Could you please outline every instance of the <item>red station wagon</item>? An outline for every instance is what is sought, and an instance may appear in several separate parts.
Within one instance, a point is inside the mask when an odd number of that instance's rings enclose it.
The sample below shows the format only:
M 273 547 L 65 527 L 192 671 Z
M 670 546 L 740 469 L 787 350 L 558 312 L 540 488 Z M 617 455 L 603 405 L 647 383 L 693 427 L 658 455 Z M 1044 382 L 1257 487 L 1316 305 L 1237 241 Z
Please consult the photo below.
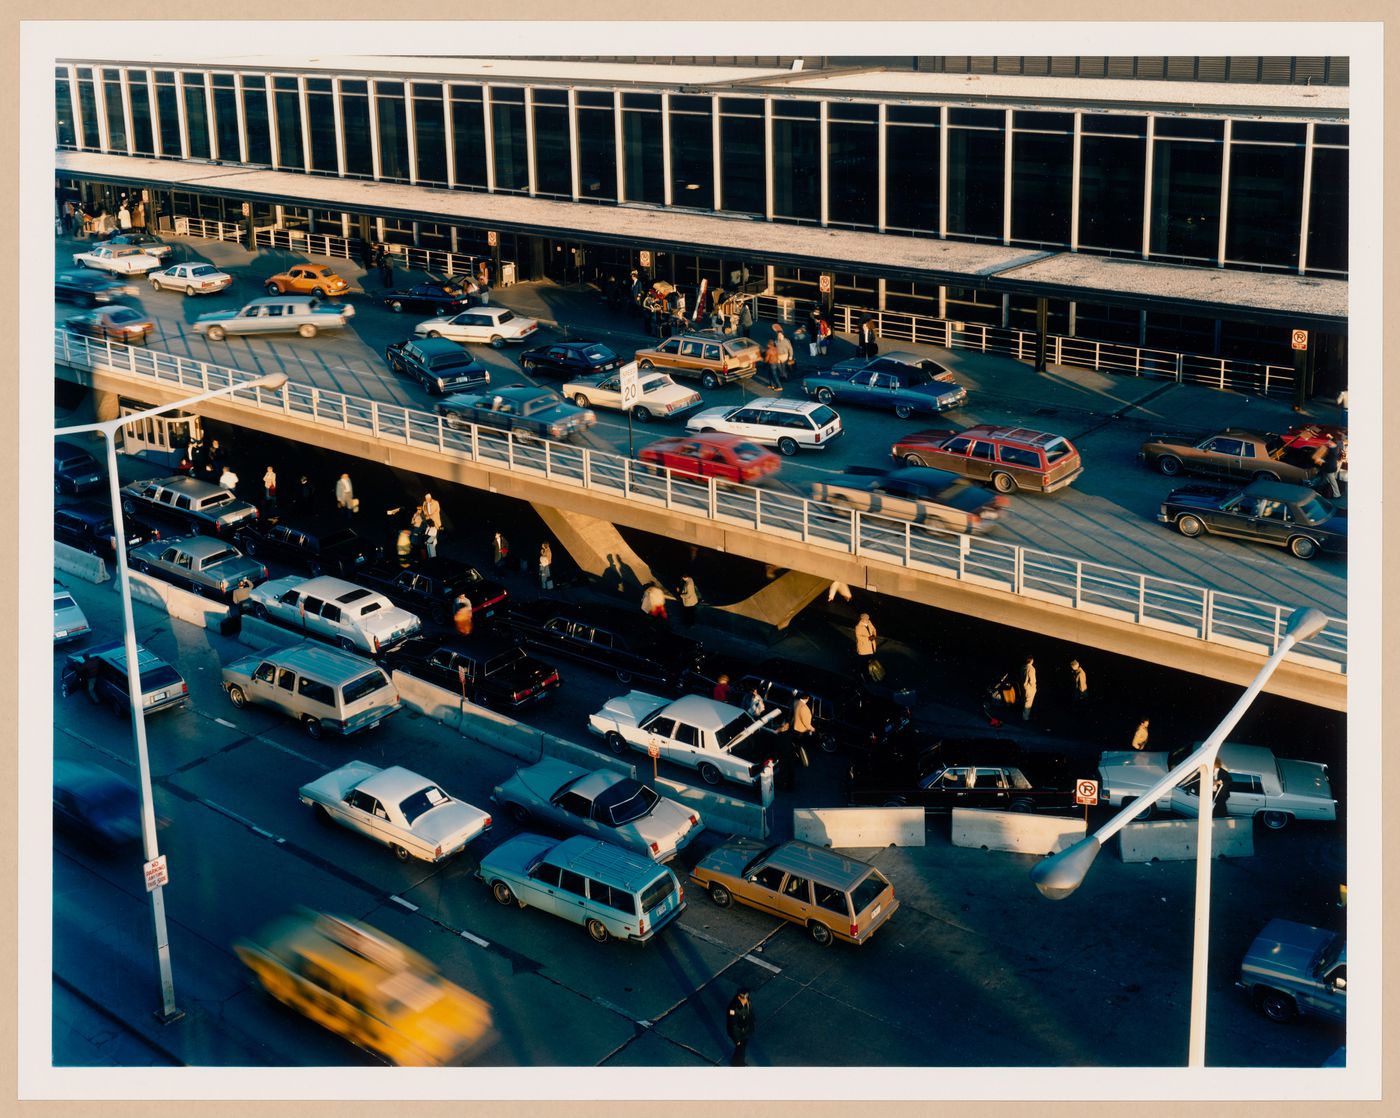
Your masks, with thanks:
M 1007 493 L 1020 489 L 1048 493 L 1070 485 L 1083 471 L 1078 451 L 1068 440 L 1058 435 L 1021 428 L 978 425 L 961 431 L 930 430 L 909 434 L 892 446 L 891 455 L 897 462 L 912 466 L 929 466 L 949 471 L 978 481 L 989 481 L 998 492 Z
M 717 433 L 663 439 L 642 449 L 638 455 L 642 462 L 705 478 L 713 477 L 734 482 L 753 483 L 777 471 L 781 461 L 779 456 L 744 436 Z

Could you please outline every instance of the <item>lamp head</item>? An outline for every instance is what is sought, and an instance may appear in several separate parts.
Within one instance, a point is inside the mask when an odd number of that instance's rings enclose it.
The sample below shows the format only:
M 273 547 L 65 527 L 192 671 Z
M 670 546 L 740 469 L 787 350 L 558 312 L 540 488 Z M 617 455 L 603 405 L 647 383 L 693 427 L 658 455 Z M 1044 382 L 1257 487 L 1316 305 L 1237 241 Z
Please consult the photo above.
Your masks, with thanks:
M 1047 899 L 1058 900 L 1066 898 L 1079 887 L 1101 848 L 1101 843 L 1095 836 L 1089 836 L 1060 852 L 1044 859 L 1033 867 L 1030 875 L 1033 883 Z
M 1301 642 L 1309 639 L 1321 631 L 1327 624 L 1327 617 L 1318 609 L 1309 607 L 1295 610 L 1291 616 L 1285 630 L 1285 637 L 1293 637 L 1296 642 Z
M 249 383 L 253 386 L 276 390 L 284 386 L 288 380 L 288 374 L 279 371 L 267 374 Z

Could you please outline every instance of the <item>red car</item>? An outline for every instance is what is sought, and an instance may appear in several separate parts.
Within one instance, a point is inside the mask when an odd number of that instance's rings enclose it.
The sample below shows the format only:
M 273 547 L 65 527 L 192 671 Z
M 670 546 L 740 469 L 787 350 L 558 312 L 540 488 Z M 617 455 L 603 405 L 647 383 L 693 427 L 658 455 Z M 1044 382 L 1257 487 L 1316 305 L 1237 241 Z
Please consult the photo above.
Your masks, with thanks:
M 781 460 L 778 455 L 741 435 L 711 433 L 663 439 L 643 448 L 638 455 L 642 462 L 705 478 L 713 477 L 734 482 L 752 483 L 778 471 Z
M 65 319 L 64 327 L 68 330 L 105 339 L 110 339 L 125 343 L 144 342 L 155 329 L 153 321 L 129 306 L 103 306 Z
M 1315 451 L 1325 446 L 1328 437 L 1334 438 L 1341 452 L 1340 465 L 1340 477 L 1344 482 L 1347 478 L 1348 454 L 1348 437 L 1347 428 L 1341 426 L 1318 423 L 1308 423 L 1290 427 L 1284 436 L 1286 446 Z

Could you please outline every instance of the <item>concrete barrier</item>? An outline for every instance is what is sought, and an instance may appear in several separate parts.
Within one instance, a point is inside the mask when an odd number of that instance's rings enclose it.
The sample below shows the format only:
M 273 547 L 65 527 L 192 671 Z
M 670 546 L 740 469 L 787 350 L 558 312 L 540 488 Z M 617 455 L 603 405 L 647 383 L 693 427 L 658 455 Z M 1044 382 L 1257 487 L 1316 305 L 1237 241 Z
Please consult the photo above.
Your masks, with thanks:
M 262 651 L 269 648 L 282 648 L 298 643 L 303 639 L 301 635 L 267 621 L 257 619 L 245 614 L 240 619 L 240 628 L 237 637 L 239 642 L 257 651 Z
M 102 583 L 110 578 L 105 560 L 99 557 L 61 543 L 55 542 L 55 569 L 59 570 L 92 583 Z
M 231 612 L 228 605 L 176 587 L 157 578 L 129 570 L 129 582 L 132 600 L 164 610 L 171 617 L 218 632 Z
M 979 809 L 953 808 L 951 815 L 951 839 L 954 846 L 1031 854 L 1049 854 L 1059 852 L 1086 836 L 1086 825 L 1083 818 L 1043 815 L 1026 812 L 1005 812 Z
M 770 832 L 767 810 L 760 804 L 738 799 L 705 787 L 693 786 L 658 777 L 652 782 L 657 791 L 696 811 L 707 828 L 719 832 L 741 835 L 762 840 L 767 838 Z
M 924 808 L 851 807 L 847 808 L 793 809 L 794 837 L 815 845 L 842 848 L 901 846 L 924 846 L 926 831 Z
M 1118 835 L 1121 861 L 1132 863 L 1175 860 L 1191 860 L 1196 857 L 1197 819 L 1171 819 L 1129 824 Z M 1212 857 L 1253 857 L 1253 818 L 1231 818 L 1213 819 Z

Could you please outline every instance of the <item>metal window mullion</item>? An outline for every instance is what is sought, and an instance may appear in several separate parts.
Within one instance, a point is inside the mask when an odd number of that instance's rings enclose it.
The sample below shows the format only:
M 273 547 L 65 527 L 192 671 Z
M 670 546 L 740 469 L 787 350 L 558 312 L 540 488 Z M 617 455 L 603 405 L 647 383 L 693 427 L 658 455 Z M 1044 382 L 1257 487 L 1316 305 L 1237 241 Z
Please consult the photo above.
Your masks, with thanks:
M 159 116 L 159 98 L 154 68 L 145 71 L 147 81 L 148 99 L 148 111 L 150 115 L 152 132 L 152 146 L 155 156 L 159 158 L 165 155 Z
M 670 207 L 673 203 L 672 162 L 671 151 L 671 129 L 669 93 L 662 92 L 661 99 L 662 149 L 663 175 L 663 204 Z
M 269 134 L 269 144 L 272 167 L 280 170 L 280 137 L 278 116 L 276 112 L 275 79 L 271 73 L 264 76 Z
M 101 68 L 95 67 L 93 73 L 94 102 L 99 134 L 99 150 L 103 152 L 110 152 L 110 138 L 107 118 L 104 82 Z
M 829 102 L 822 100 L 819 104 L 819 214 L 821 227 L 826 227 L 829 222 L 829 180 L 828 165 L 829 151 L 828 128 L 829 115 L 828 114 Z
M 381 164 L 378 119 L 378 96 L 376 83 L 371 79 L 367 85 L 372 165 L 372 177 L 375 181 L 379 181 L 381 177 Z
M 949 177 L 948 160 L 948 133 L 949 110 L 947 105 L 940 106 L 939 143 L 939 175 L 938 234 L 940 238 L 947 238 L 947 210 Z
M 443 82 L 442 89 L 446 167 L 446 179 L 449 190 L 456 187 L 455 170 L 455 152 L 454 119 L 449 83 Z M 453 251 L 455 251 L 455 225 L 453 228 Z
M 535 133 L 533 111 L 533 100 L 532 89 L 527 86 L 524 90 L 524 110 L 527 156 L 527 188 L 529 196 L 536 197 L 536 174 Z
M 1070 252 L 1078 252 L 1081 197 L 1080 183 L 1081 173 L 1082 129 L 1082 112 L 1075 112 L 1072 147 Z
M 79 98 L 75 67 L 71 65 L 65 65 L 65 70 L 73 121 L 74 137 L 74 144 L 77 149 L 82 150 L 84 146 L 82 138 L 82 116 L 81 103 Z
M 234 77 L 235 112 L 239 141 L 239 162 L 245 164 L 249 162 L 248 150 L 247 129 L 244 100 L 243 76 L 241 72 L 235 72 Z
M 341 86 L 342 79 L 337 76 L 332 82 L 333 121 L 335 133 L 337 160 L 337 173 L 339 177 L 346 177 L 346 168 L 345 139 L 343 117 L 343 98 Z
M 312 159 L 312 143 L 309 116 L 309 99 L 305 76 L 298 75 L 297 82 L 299 105 L 299 117 L 301 124 L 304 172 L 309 175 L 313 172 Z
M 1226 255 L 1226 238 L 1228 218 L 1228 204 L 1232 140 L 1232 120 L 1227 118 L 1224 122 L 1222 168 L 1220 192 L 1220 216 L 1217 248 L 1216 267 L 1224 267 Z
M 1009 108 L 1005 110 L 1004 130 L 1005 142 L 1004 150 L 1003 217 L 1003 244 L 1010 244 L 1011 236 L 1013 159 L 1013 110 Z
M 773 104 L 770 98 L 764 100 L 765 183 L 765 218 L 772 222 L 774 215 L 774 180 L 773 121 Z
M 1153 193 L 1155 144 L 1155 116 L 1149 114 L 1147 118 L 1146 133 L 1143 208 L 1143 227 L 1141 249 L 1141 255 L 1144 260 L 1150 258 Z
M 212 159 L 224 159 L 218 148 L 218 132 L 212 82 L 212 71 L 205 70 L 204 75 L 205 112 L 206 130 L 210 155 Z
M 576 203 L 581 197 L 581 180 L 576 90 L 571 86 L 567 92 L 567 110 L 569 133 L 571 197 Z
M 413 85 L 412 81 L 405 81 L 404 86 L 405 114 L 405 121 L 407 146 L 408 175 L 409 183 L 416 185 L 418 178 L 417 169 L 416 114 L 414 108 Z
M 713 211 L 720 212 L 723 208 L 722 185 L 721 117 L 720 110 L 720 97 L 714 93 L 711 98 L 713 199 Z
M 123 105 L 123 120 L 128 154 L 135 154 L 134 136 L 132 126 L 132 117 L 128 71 L 124 66 L 119 70 L 122 101 Z
M 616 179 L 617 189 L 617 200 L 619 204 L 627 201 L 625 173 L 623 115 L 622 100 L 619 91 L 613 90 Z
M 878 193 L 877 210 L 877 229 L 881 232 L 885 231 L 887 223 L 887 187 L 888 183 L 887 166 L 887 104 L 881 101 L 877 111 L 877 189 Z
M 174 71 L 174 88 L 177 107 L 177 116 L 181 146 L 181 158 L 186 160 L 190 158 L 190 151 L 186 105 L 184 73 L 180 71 Z
M 1298 271 L 1300 275 L 1306 273 L 1310 222 L 1310 204 L 1315 138 L 1315 123 L 1309 120 L 1305 127 L 1305 155 L 1302 188 L 1302 206 L 1301 206 L 1298 261 Z
M 487 183 L 487 191 L 493 193 L 497 190 L 495 166 L 492 88 L 489 84 L 482 83 L 482 94 L 483 131 L 486 161 Z

